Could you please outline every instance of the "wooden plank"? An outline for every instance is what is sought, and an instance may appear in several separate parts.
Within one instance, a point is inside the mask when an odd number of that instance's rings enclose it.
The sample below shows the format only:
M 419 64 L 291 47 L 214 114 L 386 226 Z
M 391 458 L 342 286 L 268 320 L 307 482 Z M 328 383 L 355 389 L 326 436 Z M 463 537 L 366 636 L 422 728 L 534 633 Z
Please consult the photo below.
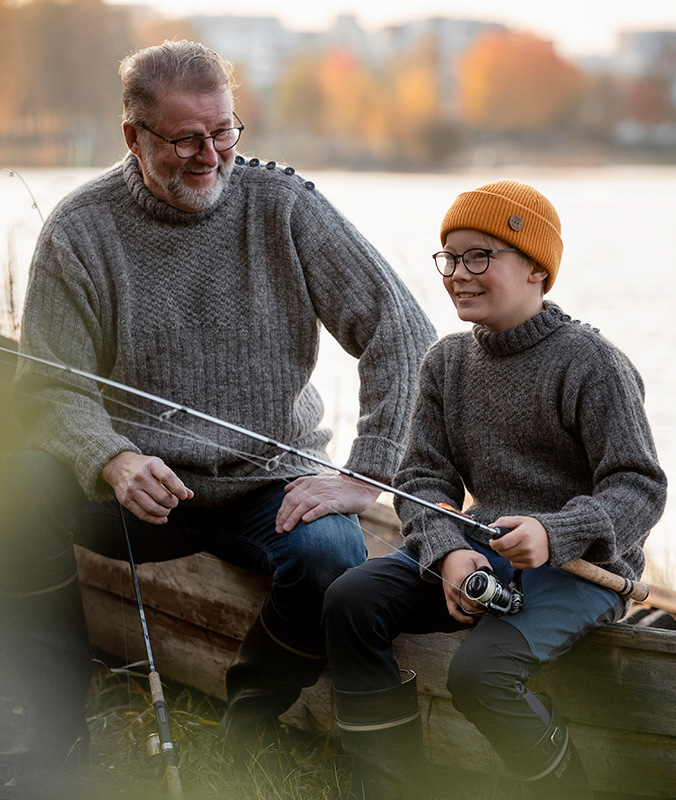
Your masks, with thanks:
M 536 687 L 551 694 L 564 714 L 571 716 L 571 729 L 580 746 L 594 786 L 600 790 L 676 797 L 676 742 L 673 667 L 676 650 L 676 633 L 619 624 L 606 626 L 588 636 L 534 681 Z M 204 554 L 178 561 L 139 566 L 139 578 L 158 667 L 163 675 L 219 697 L 225 696 L 224 676 L 242 638 L 268 590 L 268 580 L 230 566 Z M 417 671 L 427 747 L 434 762 L 503 775 L 505 769 L 484 738 L 454 708 L 445 688 L 447 665 L 466 633 L 399 637 L 395 645 L 401 665 Z M 128 566 L 81 550 L 78 554 L 87 616 L 93 645 L 133 662 L 145 658 Z M 326 671 L 316 686 L 306 690 L 284 720 L 317 731 L 334 733 L 329 676 Z

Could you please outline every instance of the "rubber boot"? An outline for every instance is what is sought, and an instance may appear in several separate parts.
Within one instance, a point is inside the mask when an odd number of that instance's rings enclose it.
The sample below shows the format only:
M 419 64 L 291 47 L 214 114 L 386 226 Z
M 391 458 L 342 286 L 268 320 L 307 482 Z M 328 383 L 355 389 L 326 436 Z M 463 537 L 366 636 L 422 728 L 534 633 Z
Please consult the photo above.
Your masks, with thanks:
M 91 677 L 91 658 L 73 550 L 69 549 L 39 565 L 42 576 L 56 579 L 43 588 L 25 592 L 3 592 L 0 596 L 0 607 L 4 665 L 9 684 L 17 695 L 14 707 L 22 713 L 13 715 L 13 730 L 0 744 L 0 771 L 5 779 L 20 785 L 39 786 L 41 798 L 57 797 L 60 777 L 69 789 L 71 799 L 77 795 L 77 781 L 89 762 L 89 733 L 85 715 L 85 705 Z
M 302 653 L 288 648 L 267 630 L 260 613 L 245 636 L 235 660 L 228 670 L 226 676 L 226 685 L 228 708 L 219 726 L 237 766 L 245 767 L 249 758 L 268 746 L 277 742 L 278 726 L 278 716 L 288 709 L 298 698 L 302 689 L 315 684 L 326 664 L 326 657 Z
M 543 702 L 550 715 L 547 729 L 539 741 L 525 752 L 505 758 L 506 763 L 522 779 L 522 796 L 524 800 L 593 800 L 593 794 L 585 770 L 578 753 L 571 740 L 566 722 L 554 712 L 550 699 L 546 696 L 538 695 L 539 699 Z
M 407 671 L 403 673 L 405 680 L 400 685 L 381 690 L 362 692 L 345 692 L 334 689 L 337 723 L 340 730 L 343 749 L 353 757 L 349 800 L 421 800 L 430 796 L 426 784 L 426 771 L 422 737 L 421 713 L 418 701 L 415 672 Z

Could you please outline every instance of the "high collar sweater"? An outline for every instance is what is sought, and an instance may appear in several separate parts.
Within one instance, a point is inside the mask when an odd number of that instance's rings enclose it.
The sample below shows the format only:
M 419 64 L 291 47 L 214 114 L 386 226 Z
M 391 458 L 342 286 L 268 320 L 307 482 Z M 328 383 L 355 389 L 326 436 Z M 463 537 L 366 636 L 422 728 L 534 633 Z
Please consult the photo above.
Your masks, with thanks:
M 132 155 L 61 202 L 43 228 L 33 259 L 22 328 L 23 352 L 83 369 L 210 414 L 325 459 L 330 431 L 319 428 L 324 406 L 310 379 L 317 359 L 321 323 L 360 364 L 359 426 L 347 467 L 387 481 L 400 461 L 421 359 L 435 333 L 416 301 L 380 255 L 321 194 L 292 171 L 238 158 L 219 203 L 205 212 L 187 213 L 165 204 L 145 188 L 137 160 Z M 99 474 L 109 459 L 126 449 L 160 457 L 195 491 L 195 505 L 221 504 L 268 482 L 318 472 L 316 464 L 290 454 L 273 461 L 278 451 L 251 438 L 181 413 L 159 420 L 165 407 L 109 388 L 99 393 L 91 381 L 23 360 L 14 393 L 32 444 L 70 463 L 89 497 L 100 502 L 113 496 Z
M 631 579 L 639 578 L 644 565 L 643 542 L 663 512 L 666 496 L 666 478 L 658 463 L 650 428 L 643 409 L 643 381 L 627 357 L 593 328 L 573 320 L 554 304 L 545 303 L 545 309 L 514 329 L 492 332 L 481 326 L 443 338 L 430 349 L 421 369 L 420 388 L 407 450 L 395 480 L 396 487 L 434 502 L 446 502 L 461 509 L 467 493 L 472 500 L 467 512 L 489 526 L 503 515 L 533 516 L 544 525 L 550 540 L 550 565 L 558 566 L 581 557 Z M 407 501 L 396 501 L 409 546 L 419 554 L 423 578 L 431 579 L 428 569 L 449 551 L 469 546 L 468 537 L 488 544 L 488 535 Z

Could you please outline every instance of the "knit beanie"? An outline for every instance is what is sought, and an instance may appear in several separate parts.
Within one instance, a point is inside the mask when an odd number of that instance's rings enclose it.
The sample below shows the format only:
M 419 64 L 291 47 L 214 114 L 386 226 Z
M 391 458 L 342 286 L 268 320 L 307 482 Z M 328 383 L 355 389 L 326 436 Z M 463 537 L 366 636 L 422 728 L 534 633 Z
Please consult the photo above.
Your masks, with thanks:
M 529 185 L 509 180 L 502 180 L 459 195 L 444 217 L 441 228 L 441 242 L 444 247 L 448 232 L 460 229 L 475 229 L 494 236 L 518 249 L 547 270 L 549 276 L 545 292 L 552 288 L 558 272 L 563 250 L 560 220 L 556 210 L 547 198 Z

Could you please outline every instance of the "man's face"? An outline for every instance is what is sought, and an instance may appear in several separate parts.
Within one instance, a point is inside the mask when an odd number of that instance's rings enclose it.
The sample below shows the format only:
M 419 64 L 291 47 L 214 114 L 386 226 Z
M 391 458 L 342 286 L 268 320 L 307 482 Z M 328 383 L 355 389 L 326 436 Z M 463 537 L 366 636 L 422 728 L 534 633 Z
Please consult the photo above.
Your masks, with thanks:
M 183 211 L 195 212 L 209 208 L 217 203 L 224 189 L 236 155 L 235 148 L 222 152 L 215 151 L 212 139 L 206 140 L 200 152 L 188 158 L 180 158 L 176 153 L 173 145 L 136 126 L 125 124 L 125 134 L 129 147 L 139 158 L 145 185 L 156 197 Z M 194 135 L 211 136 L 224 129 L 234 127 L 238 124 L 233 115 L 232 97 L 228 89 L 211 94 L 193 94 L 169 91 L 160 100 L 151 121 L 144 121 L 160 135 L 172 140 Z

